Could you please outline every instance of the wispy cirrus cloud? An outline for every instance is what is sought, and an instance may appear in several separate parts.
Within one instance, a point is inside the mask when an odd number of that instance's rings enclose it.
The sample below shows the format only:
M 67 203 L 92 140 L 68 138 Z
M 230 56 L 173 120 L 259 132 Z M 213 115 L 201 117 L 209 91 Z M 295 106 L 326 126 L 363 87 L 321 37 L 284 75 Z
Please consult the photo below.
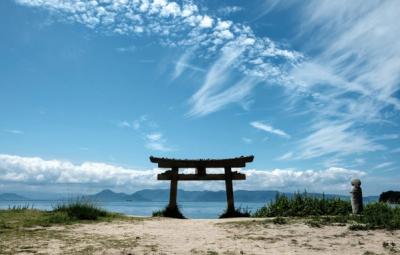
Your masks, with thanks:
M 385 162 L 381 163 L 377 165 L 373 168 L 378 169 L 386 168 L 393 165 L 395 163 L 393 162 Z
M 273 134 L 287 138 L 290 138 L 290 134 L 289 136 L 285 131 L 278 129 L 275 128 L 270 125 L 265 123 L 266 122 L 258 121 L 254 121 L 250 123 L 251 126 L 257 129 Z
M 384 150 L 385 147 L 372 141 L 373 140 L 359 130 L 354 130 L 351 123 L 320 122 L 314 125 L 312 133 L 299 141 L 298 152 L 294 157 L 298 159 L 306 159 L 318 157 L 326 155 L 332 155 L 341 156 L 380 150 Z
M 195 116 L 203 116 L 221 109 L 228 104 L 240 102 L 255 87 L 249 84 L 251 79 L 256 84 L 260 80 L 268 80 L 269 82 L 280 83 L 287 80 L 288 69 L 302 58 L 302 54 L 286 48 L 266 37 L 257 37 L 249 26 L 227 20 L 202 12 L 199 7 L 191 2 L 184 2 L 180 5 L 176 2 L 163 0 L 115 1 L 103 1 L 55 0 L 15 0 L 22 5 L 42 8 L 57 14 L 65 19 L 83 24 L 91 28 L 100 29 L 118 34 L 139 36 L 150 35 L 158 38 L 161 45 L 172 47 L 181 47 L 193 52 L 197 58 L 206 58 L 214 62 L 209 69 L 202 86 L 193 96 L 190 101 L 192 107 L 188 115 Z M 234 82 L 235 89 L 241 84 L 248 87 L 235 94 L 229 85 L 223 84 L 223 80 L 215 76 L 217 63 L 224 59 L 232 59 L 220 69 L 230 71 L 236 70 L 243 75 L 249 77 L 241 77 L 239 82 Z M 192 66 L 184 54 L 175 69 L 174 78 L 178 77 L 183 72 L 184 68 Z M 204 111 L 198 106 L 203 104 L 206 99 L 212 101 Z M 218 94 L 214 94 L 217 88 L 226 85 Z M 230 99 L 225 100 L 222 96 L 226 96 Z M 217 78 L 213 82 L 212 78 Z
M 132 1 L 24 0 L 16 0 L 20 5 L 43 8 L 66 20 L 78 22 L 92 28 L 123 35 L 150 36 L 156 37 L 160 44 L 167 47 L 179 47 L 187 52 L 191 51 L 196 58 L 206 59 L 211 63 L 206 70 L 204 80 L 199 88 L 190 98 L 188 116 L 201 117 L 223 109 L 228 105 L 245 102 L 257 84 L 277 84 L 283 86 L 294 101 L 301 102 L 307 101 L 308 109 L 315 117 L 315 122 L 328 122 L 331 130 L 341 135 L 340 142 L 333 142 L 333 135 L 323 140 L 325 144 L 336 145 L 331 149 L 324 145 L 315 144 L 314 137 L 327 132 L 329 128 L 310 128 L 311 134 L 300 142 L 298 154 L 311 158 L 333 153 L 341 154 L 340 149 L 344 149 L 344 154 L 359 153 L 384 148 L 369 136 L 358 132 L 357 125 L 388 121 L 383 112 L 400 110 L 400 103 L 395 94 L 399 90 L 400 70 L 400 42 L 397 37 L 400 32 L 400 28 L 397 24 L 397 11 L 400 7 L 400 2 L 395 0 L 381 1 L 312 1 L 299 5 L 295 3 L 288 6 L 299 6 L 299 37 L 307 38 L 302 48 L 305 53 L 300 53 L 266 37 L 257 36 L 249 26 L 211 15 L 192 2 L 181 3 L 163 0 L 151 1 L 144 0 Z M 174 78 L 179 77 L 192 62 L 191 58 L 184 54 L 175 69 Z M 281 1 L 266 1 L 268 13 L 285 4 Z M 352 136 L 359 145 L 372 145 L 371 149 L 357 148 L 352 142 Z M 316 152 L 322 147 L 322 152 Z
M 21 130 L 15 129 L 5 129 L 2 131 L 10 134 L 19 135 L 21 135 L 25 133 Z
M 155 133 L 150 133 L 145 136 L 145 140 L 146 142 L 145 146 L 149 149 L 156 151 L 172 151 L 173 149 L 167 145 L 167 140 L 164 138 L 162 133 L 160 132 L 153 132 Z

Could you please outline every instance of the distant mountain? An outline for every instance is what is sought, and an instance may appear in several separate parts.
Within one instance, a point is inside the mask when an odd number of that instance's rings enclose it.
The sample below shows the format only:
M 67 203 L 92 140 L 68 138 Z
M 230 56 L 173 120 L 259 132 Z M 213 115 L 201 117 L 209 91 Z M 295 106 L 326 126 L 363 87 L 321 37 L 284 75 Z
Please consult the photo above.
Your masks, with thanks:
M 2 193 L 4 194 L 0 194 L 0 201 L 17 201 L 30 200 L 27 198 L 14 193 Z
M 177 193 L 177 200 L 181 202 L 217 202 L 226 201 L 226 191 L 187 191 L 179 189 Z M 235 201 L 240 202 L 266 202 L 274 199 L 278 191 L 256 191 L 238 190 L 234 191 L 234 195 Z M 169 200 L 169 189 L 146 189 L 135 192 L 133 195 L 139 195 L 149 201 L 159 202 L 162 201 L 164 202 Z
M 129 201 L 152 202 L 167 202 L 169 199 L 169 189 L 146 189 L 138 191 L 132 194 L 120 193 L 114 192 L 108 188 L 98 193 L 84 196 L 83 197 L 94 201 L 105 202 Z M 178 202 L 226 202 L 226 193 L 224 190 L 218 191 L 187 191 L 179 189 L 177 198 Z M 257 191 L 237 190 L 234 193 L 235 202 L 249 202 L 266 203 L 274 200 L 279 191 L 271 190 Z M 5 193 L 0 195 L 0 201 L 10 201 L 33 200 L 37 199 L 32 199 L 21 196 L 14 193 Z M 323 197 L 323 195 L 327 198 L 333 198 L 335 197 L 343 199 L 350 199 L 350 196 L 316 193 L 307 193 L 311 196 Z M 367 196 L 363 198 L 365 203 L 374 201 L 378 201 L 379 196 Z M 293 196 L 294 193 L 283 193 L 289 197 Z M 76 197 L 82 197 L 81 195 Z
M 84 197 L 94 201 L 109 201 L 107 202 L 114 201 L 150 201 L 134 193 L 135 194 L 130 195 L 123 193 L 116 193 L 110 190 L 111 189 L 107 189 L 93 195 L 88 195 L 84 196 Z

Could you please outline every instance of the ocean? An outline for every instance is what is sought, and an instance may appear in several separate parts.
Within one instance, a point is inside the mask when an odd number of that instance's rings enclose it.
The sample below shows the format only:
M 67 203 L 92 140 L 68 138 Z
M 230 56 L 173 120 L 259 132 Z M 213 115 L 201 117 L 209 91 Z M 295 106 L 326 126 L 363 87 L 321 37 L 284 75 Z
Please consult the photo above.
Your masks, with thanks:
M 124 201 L 120 202 L 96 202 L 97 205 L 111 212 L 115 212 L 122 213 L 126 215 L 145 216 L 151 216 L 153 211 L 160 210 L 166 206 L 167 202 L 145 202 Z M 179 205 L 181 211 L 185 217 L 196 219 L 213 219 L 218 217 L 223 212 L 226 207 L 226 202 L 181 202 Z M 7 209 L 14 206 L 28 206 L 32 208 L 44 210 L 52 210 L 53 207 L 60 203 L 65 203 L 65 201 L 50 200 L 29 200 L 25 201 L 0 201 L 0 209 Z M 238 208 L 240 207 L 249 210 L 253 212 L 264 205 L 266 203 L 254 203 L 236 202 L 234 207 Z

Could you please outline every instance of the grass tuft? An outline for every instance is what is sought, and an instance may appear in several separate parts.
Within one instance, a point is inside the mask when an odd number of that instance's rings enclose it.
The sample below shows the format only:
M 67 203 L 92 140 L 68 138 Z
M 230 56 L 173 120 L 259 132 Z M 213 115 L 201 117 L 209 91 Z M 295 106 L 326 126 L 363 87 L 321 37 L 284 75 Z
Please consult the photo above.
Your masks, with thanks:
M 60 213 L 55 217 L 62 218 L 66 215 L 73 220 L 96 220 L 102 217 L 106 217 L 111 215 L 107 211 L 101 208 L 91 201 L 82 199 L 79 199 L 74 201 L 60 204 L 57 205 L 53 208 L 53 212 Z

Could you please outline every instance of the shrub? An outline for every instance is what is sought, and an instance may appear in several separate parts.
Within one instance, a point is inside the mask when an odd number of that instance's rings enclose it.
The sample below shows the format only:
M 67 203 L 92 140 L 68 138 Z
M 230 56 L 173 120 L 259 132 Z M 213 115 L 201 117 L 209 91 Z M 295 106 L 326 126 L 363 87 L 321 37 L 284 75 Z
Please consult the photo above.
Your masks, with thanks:
M 278 193 L 275 200 L 271 202 L 263 207 L 257 210 L 253 215 L 255 217 L 293 217 L 291 216 L 300 217 L 314 216 L 331 215 L 348 215 L 351 211 L 351 205 L 350 201 L 344 200 L 337 198 L 333 198 L 327 199 L 324 195 L 321 197 L 311 196 L 306 193 L 295 193 L 292 198 L 288 198 L 286 195 Z
M 365 224 L 370 228 L 375 228 L 396 229 L 400 229 L 400 207 L 392 207 L 386 203 L 382 203 L 376 202 L 372 203 L 366 205 L 360 218 L 360 221 Z
M 273 219 L 273 222 L 274 224 L 283 225 L 288 223 L 286 219 L 282 217 L 277 217 Z
M 66 214 L 70 219 L 77 220 L 96 220 L 101 217 L 105 217 L 110 215 L 109 213 L 88 200 L 78 199 L 78 200 L 70 202 L 60 204 L 56 205 L 53 209 L 53 212 L 62 212 Z

